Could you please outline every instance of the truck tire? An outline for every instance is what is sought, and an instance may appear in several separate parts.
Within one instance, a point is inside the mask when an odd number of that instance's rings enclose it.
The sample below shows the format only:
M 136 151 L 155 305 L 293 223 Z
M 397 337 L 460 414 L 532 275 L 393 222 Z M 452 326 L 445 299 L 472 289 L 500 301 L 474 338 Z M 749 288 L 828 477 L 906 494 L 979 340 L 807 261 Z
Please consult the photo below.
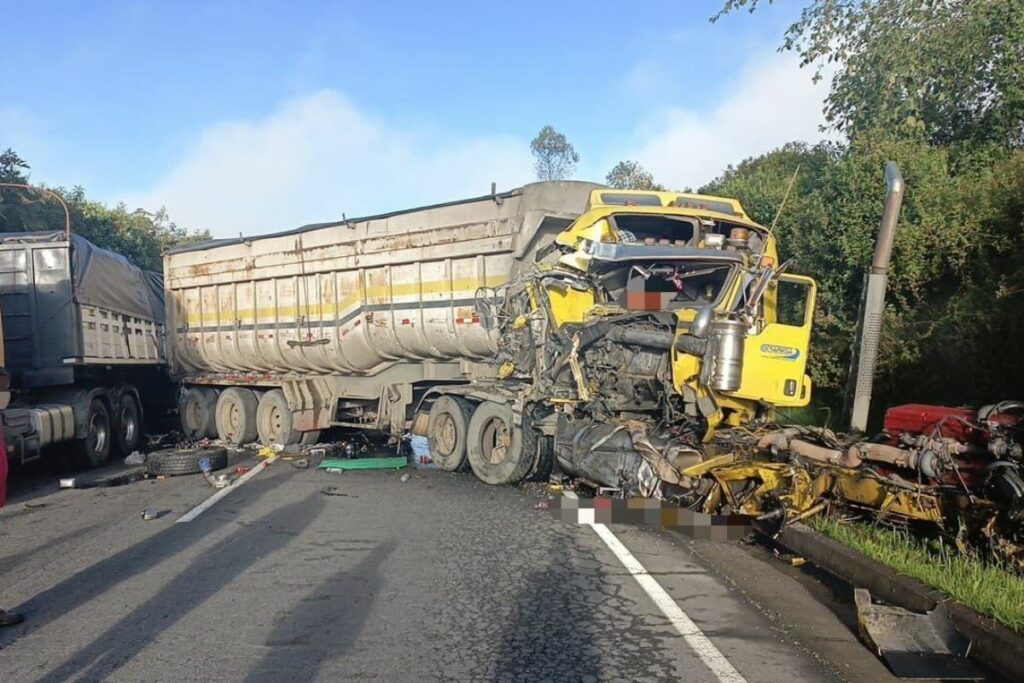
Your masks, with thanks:
M 76 441 L 73 455 L 74 465 L 81 467 L 98 467 L 104 464 L 109 458 L 111 447 L 112 435 L 110 415 L 106 405 L 102 399 L 96 397 L 91 400 L 86 421 L 86 433 L 84 438 Z
M 525 416 L 522 427 L 514 426 L 512 406 L 485 400 L 473 413 L 467 431 L 467 450 L 469 463 L 476 477 L 485 483 L 493 485 L 514 484 L 520 482 L 528 473 L 534 462 L 537 446 L 537 434 L 529 426 Z
M 217 400 L 217 394 L 213 389 L 202 387 L 191 387 L 185 394 L 179 406 L 179 411 L 183 432 L 187 437 L 196 439 L 209 438 L 217 438 L 215 411 Z
M 453 472 L 464 468 L 467 461 L 467 437 L 468 427 L 473 411 L 473 406 L 465 399 L 453 396 L 440 396 L 431 406 L 428 419 L 427 436 L 430 458 L 437 468 Z
M 147 472 L 154 476 L 173 476 L 200 473 L 202 470 L 199 462 L 205 458 L 209 460 L 211 472 L 227 467 L 227 453 L 225 448 L 221 447 L 194 449 L 165 449 L 151 453 L 147 459 Z
M 126 456 L 139 449 L 143 439 L 144 430 L 140 406 L 133 392 L 125 391 L 121 396 L 114 422 L 114 445 L 118 454 Z
M 273 389 L 263 394 L 259 401 L 256 412 L 256 424 L 259 441 L 265 445 L 277 445 L 286 446 L 300 443 L 303 433 L 293 429 L 293 418 L 291 410 L 283 393 L 280 389 Z
M 553 469 L 555 460 L 554 453 L 554 438 L 543 435 L 537 436 L 537 448 L 534 462 L 526 478 L 529 481 L 549 481 Z
M 245 388 L 232 387 L 222 391 L 217 401 L 215 414 L 218 437 L 223 441 L 236 445 L 241 445 L 253 442 L 257 439 L 256 416 L 258 400 L 253 391 Z

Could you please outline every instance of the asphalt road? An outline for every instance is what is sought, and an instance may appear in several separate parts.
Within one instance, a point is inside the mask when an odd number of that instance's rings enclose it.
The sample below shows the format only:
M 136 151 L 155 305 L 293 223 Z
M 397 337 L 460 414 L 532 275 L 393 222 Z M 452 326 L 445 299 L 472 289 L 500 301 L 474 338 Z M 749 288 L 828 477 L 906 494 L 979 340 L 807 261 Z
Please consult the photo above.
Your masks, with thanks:
M 26 613 L 23 626 L 0 630 L 0 681 L 297 681 L 310 680 L 463 681 L 622 680 L 683 681 L 891 681 L 884 666 L 857 641 L 852 617 L 827 584 L 760 549 L 739 544 L 690 541 L 650 528 L 615 525 L 607 528 L 691 622 L 690 632 L 673 622 L 593 527 L 564 522 L 538 507 L 540 488 L 487 487 L 470 476 L 417 469 L 405 483 L 395 471 L 332 473 L 297 469 L 279 460 L 189 523 L 174 522 L 214 491 L 198 476 L 138 482 L 117 488 L 57 491 L 47 477 L 44 485 L 15 487 L 13 502 L 0 512 L 0 604 Z M 139 513 L 149 505 L 167 513 L 145 522 Z

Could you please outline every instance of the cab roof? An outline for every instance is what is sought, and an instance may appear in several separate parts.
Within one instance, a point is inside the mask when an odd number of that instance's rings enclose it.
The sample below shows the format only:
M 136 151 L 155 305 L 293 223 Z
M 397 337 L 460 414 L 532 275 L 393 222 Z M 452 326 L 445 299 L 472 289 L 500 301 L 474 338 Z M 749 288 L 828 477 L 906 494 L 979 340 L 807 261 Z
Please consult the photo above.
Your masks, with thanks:
M 747 223 L 753 223 L 737 199 L 706 195 L 668 191 L 621 190 L 609 188 L 599 188 L 591 192 L 587 210 L 609 206 L 681 208 L 693 210 L 700 213 L 717 214 L 728 221 L 738 219 Z

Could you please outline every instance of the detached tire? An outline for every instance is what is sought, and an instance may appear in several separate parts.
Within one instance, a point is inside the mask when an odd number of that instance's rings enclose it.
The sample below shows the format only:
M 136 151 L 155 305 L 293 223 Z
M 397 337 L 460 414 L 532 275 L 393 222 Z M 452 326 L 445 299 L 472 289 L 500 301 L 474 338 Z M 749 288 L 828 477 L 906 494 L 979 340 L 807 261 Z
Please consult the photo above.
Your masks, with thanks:
M 258 400 L 256 394 L 251 390 L 245 388 L 231 387 L 221 392 L 216 405 L 216 425 L 218 437 L 223 441 L 236 445 L 251 443 L 257 439 L 256 415 Z
M 554 451 L 554 438 L 543 435 L 537 436 L 537 446 L 536 453 L 533 464 L 530 471 L 526 477 L 528 481 L 541 481 L 545 482 L 549 480 L 554 467 L 555 458 Z
M 90 403 L 89 410 L 86 420 L 86 433 L 84 438 L 75 442 L 72 457 L 75 465 L 79 467 L 98 467 L 102 465 L 108 460 L 111 449 L 112 433 L 110 415 L 106 405 L 101 398 L 93 398 Z
M 114 445 L 118 453 L 123 456 L 127 456 L 138 449 L 143 438 L 143 426 L 140 407 L 134 393 L 124 392 L 121 397 L 114 423 Z
M 513 409 L 508 405 L 485 401 L 474 411 L 468 427 L 467 443 L 468 459 L 474 474 L 483 482 L 493 485 L 515 484 L 521 481 L 529 472 L 534 463 L 537 450 L 537 434 L 531 429 L 524 415 L 522 427 L 515 427 L 513 420 Z
M 183 433 L 188 437 L 196 439 L 209 438 L 217 438 L 217 433 L 215 416 L 217 400 L 217 394 L 213 389 L 202 387 L 192 387 L 186 392 L 179 405 L 179 411 Z
M 223 469 L 227 466 L 227 450 L 221 447 L 196 449 L 166 449 L 153 452 L 147 457 L 147 472 L 154 476 L 173 476 L 201 473 L 200 460 L 209 459 L 211 471 Z
M 452 396 L 442 396 L 432 403 L 428 418 L 427 435 L 429 454 L 432 461 L 439 469 L 453 472 L 464 468 L 467 461 L 467 445 L 468 427 L 473 411 L 473 406 L 464 399 Z

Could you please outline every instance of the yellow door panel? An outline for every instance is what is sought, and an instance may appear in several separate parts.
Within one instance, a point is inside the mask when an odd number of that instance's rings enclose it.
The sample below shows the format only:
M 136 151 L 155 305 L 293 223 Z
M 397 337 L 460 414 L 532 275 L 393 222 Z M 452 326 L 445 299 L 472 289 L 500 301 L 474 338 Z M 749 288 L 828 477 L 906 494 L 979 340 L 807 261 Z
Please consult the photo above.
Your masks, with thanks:
M 790 297 L 779 296 L 777 307 L 780 322 L 770 322 L 757 334 L 745 338 L 741 387 L 730 394 L 737 397 L 763 401 L 779 406 L 806 406 L 811 400 L 811 381 L 805 374 L 816 293 L 816 283 L 811 279 L 803 276 L 784 274 L 779 277 L 776 293 L 786 290 Z M 794 314 L 801 316 L 793 320 Z

